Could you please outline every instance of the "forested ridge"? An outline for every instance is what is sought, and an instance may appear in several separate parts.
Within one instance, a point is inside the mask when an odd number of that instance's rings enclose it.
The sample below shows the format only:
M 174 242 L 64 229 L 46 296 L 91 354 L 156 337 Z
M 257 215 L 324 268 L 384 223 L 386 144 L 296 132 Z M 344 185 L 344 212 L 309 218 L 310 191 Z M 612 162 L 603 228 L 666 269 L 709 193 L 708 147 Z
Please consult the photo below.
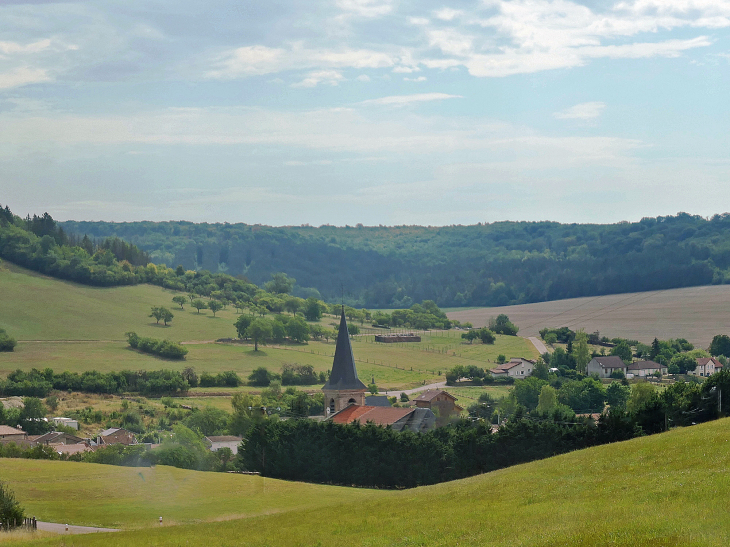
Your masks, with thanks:
M 730 282 L 730 214 L 716 215 L 709 219 L 680 212 L 677 216 L 646 218 L 634 223 L 600 224 L 562 224 L 554 222 L 502 222 L 464 226 L 425 227 L 417 226 L 275 227 L 241 224 L 197 224 L 189 222 L 61 222 L 67 232 L 99 238 L 119 237 L 138 246 L 156 263 L 242 275 L 260 286 L 275 272 L 283 272 L 296 279 L 295 294 L 339 300 L 341 283 L 345 284 L 347 303 L 374 308 L 409 307 L 411 303 L 429 299 L 441 306 L 491 306 L 533 302 L 583 296 L 662 289 Z

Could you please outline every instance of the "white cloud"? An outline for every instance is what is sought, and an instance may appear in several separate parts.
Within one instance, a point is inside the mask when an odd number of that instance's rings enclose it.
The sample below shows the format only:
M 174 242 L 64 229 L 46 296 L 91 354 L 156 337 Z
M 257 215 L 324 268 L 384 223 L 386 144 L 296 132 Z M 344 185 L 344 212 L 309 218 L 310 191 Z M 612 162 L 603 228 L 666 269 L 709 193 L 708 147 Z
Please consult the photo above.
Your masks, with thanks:
M 437 11 L 434 14 L 436 18 L 445 21 L 450 21 L 457 17 L 461 16 L 464 12 L 460 10 L 456 10 L 449 8 L 444 8 Z
M 578 104 L 564 110 L 554 113 L 553 116 L 558 119 L 578 119 L 585 120 L 597 118 L 601 115 L 606 105 L 602 102 L 587 102 Z
M 422 82 L 427 80 L 428 79 L 424 76 L 418 76 L 420 77 L 412 78 L 404 77 L 403 79 L 404 81 L 417 82 Z
M 464 98 L 460 95 L 453 95 L 442 93 L 423 93 L 421 94 L 403 95 L 382 97 L 382 98 L 363 101 L 358 104 L 397 105 L 404 105 L 416 102 L 422 102 L 458 98 Z
M 227 51 L 217 57 L 213 62 L 214 68 L 206 72 L 205 76 L 212 79 L 228 79 L 275 73 L 283 71 L 318 68 L 322 69 L 345 68 L 387 68 L 395 65 L 396 59 L 390 54 L 368 50 L 341 50 L 307 49 L 300 44 L 295 44 L 287 48 L 271 48 L 263 46 L 246 46 Z
M 50 47 L 51 43 L 51 39 L 46 39 L 38 41 L 26 45 L 22 45 L 16 42 L 0 41 L 0 53 L 8 55 L 8 54 L 31 53 L 36 53 L 44 50 Z
M 305 79 L 292 85 L 292 87 L 314 87 L 321 83 L 337 86 L 339 82 L 344 80 L 344 77 L 337 71 L 328 70 L 326 71 L 320 71 L 310 72 Z
M 51 81 L 50 77 L 44 69 L 40 69 L 27 67 L 18 67 L 6 72 L 0 72 L 0 89 L 6 89 L 31 84 Z
M 362 74 L 355 79 L 362 82 L 367 82 L 371 81 L 370 77 L 368 75 Z
M 393 8 L 392 3 L 387 0 L 336 0 L 337 7 L 344 11 L 368 18 L 373 18 L 383 16 L 391 12 Z
M 408 21 L 411 25 L 420 26 L 428 25 L 431 21 L 427 18 L 423 17 L 410 17 L 409 16 Z

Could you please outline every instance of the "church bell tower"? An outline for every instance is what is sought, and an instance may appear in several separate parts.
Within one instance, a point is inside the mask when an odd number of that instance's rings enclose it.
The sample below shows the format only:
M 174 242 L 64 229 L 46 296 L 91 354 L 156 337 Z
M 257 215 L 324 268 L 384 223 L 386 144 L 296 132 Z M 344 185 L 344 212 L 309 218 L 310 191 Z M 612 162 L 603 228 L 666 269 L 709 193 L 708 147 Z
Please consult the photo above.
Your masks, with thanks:
M 358 378 L 343 306 L 342 311 L 331 374 L 327 382 L 322 388 L 324 395 L 325 417 L 338 412 L 351 404 L 364 405 L 367 386 Z

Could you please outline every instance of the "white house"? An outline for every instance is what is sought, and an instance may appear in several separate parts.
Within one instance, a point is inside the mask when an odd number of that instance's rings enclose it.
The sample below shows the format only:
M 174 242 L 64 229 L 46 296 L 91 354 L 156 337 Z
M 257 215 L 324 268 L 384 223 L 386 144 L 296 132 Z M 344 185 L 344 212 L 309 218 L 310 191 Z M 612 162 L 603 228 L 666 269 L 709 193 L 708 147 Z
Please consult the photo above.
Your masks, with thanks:
M 78 421 L 70 418 L 64 417 L 53 417 L 52 420 L 56 426 L 62 426 L 69 427 L 78 431 L 79 427 Z
M 232 436 L 208 436 L 203 439 L 205 443 L 211 451 L 216 451 L 222 448 L 229 448 L 235 456 L 237 453 L 238 447 L 242 441 L 242 437 Z
M 516 378 L 523 378 L 531 375 L 535 365 L 535 361 L 522 358 L 511 358 L 509 362 L 499 365 L 490 371 L 493 376 L 508 376 Z
M 697 376 L 706 377 L 711 375 L 721 370 L 723 365 L 713 357 L 707 358 L 697 358 L 697 365 L 696 369 L 688 374 Z
M 668 373 L 668 367 L 650 360 L 640 361 L 631 363 L 627 368 L 628 373 L 640 377 L 650 376 L 658 372 L 659 372 L 663 375 Z
M 625 376 L 627 373 L 627 366 L 619 356 L 596 356 L 586 366 L 586 375 L 596 374 L 601 378 L 609 378 L 613 372 L 621 371 Z

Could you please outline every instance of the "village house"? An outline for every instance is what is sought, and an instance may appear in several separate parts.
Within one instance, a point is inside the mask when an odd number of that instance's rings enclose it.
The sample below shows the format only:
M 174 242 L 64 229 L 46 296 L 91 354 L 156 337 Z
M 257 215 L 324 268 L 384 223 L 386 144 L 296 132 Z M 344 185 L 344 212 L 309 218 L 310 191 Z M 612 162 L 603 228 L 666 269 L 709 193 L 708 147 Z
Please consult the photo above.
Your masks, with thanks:
M 609 378 L 613 372 L 620 372 L 626 375 L 627 373 L 627 366 L 619 356 L 596 356 L 586 365 L 586 374 L 589 375 L 596 374 L 601 378 Z
M 131 445 L 137 444 L 137 441 L 133 433 L 122 428 L 110 428 L 101 432 L 97 437 L 96 442 L 98 446 L 118 444 Z
M 367 387 L 359 380 L 351 345 L 343 306 L 331 373 L 328 382 L 322 387 L 325 405 L 324 412 L 325 418 L 335 423 L 346 424 L 356 422 L 388 426 L 397 431 L 423 432 L 432 429 L 436 422 L 436 415 L 428 408 L 401 408 L 389 406 L 372 406 L 366 404 Z
M 0 425 L 0 442 L 23 441 L 27 441 L 28 437 L 27 433 L 20 429 L 13 427 L 5 425 Z
M 62 426 L 71 428 L 78 431 L 79 427 L 78 421 L 70 418 L 64 417 L 55 417 L 51 419 L 56 426 Z
M 518 358 L 511 358 L 509 362 L 499 365 L 489 371 L 493 376 L 500 377 L 506 377 L 523 378 L 531 375 L 536 362 L 530 359 Z
M 234 455 L 237 455 L 238 448 L 243 439 L 237 436 L 204 436 L 204 442 L 210 450 L 214 452 L 222 448 L 229 448 Z
M 51 431 L 42 435 L 29 437 L 29 439 L 36 445 L 69 445 L 83 443 L 83 439 L 79 437 L 62 432 Z
M 696 376 L 705 377 L 709 376 L 721 370 L 723 365 L 717 360 L 713 356 L 708 358 L 697 358 L 697 366 L 695 370 L 688 373 L 688 374 Z
M 445 417 L 458 414 L 463 411 L 463 408 L 454 402 L 458 399 L 446 391 L 442 390 L 428 390 L 419 394 L 414 400 L 416 407 L 421 408 L 427 408 L 433 411 L 439 416 Z
M 663 375 L 668 373 L 668 367 L 650 360 L 645 360 L 641 361 L 636 361 L 627 366 L 627 377 L 633 376 L 644 377 L 653 375 L 658 372 Z

